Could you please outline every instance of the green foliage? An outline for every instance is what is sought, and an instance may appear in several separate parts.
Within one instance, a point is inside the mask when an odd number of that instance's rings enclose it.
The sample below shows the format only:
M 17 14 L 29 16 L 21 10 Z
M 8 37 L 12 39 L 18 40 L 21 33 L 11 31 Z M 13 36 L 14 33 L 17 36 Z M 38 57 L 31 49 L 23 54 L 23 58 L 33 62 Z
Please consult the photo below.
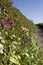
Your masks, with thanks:
M 2 0 L 0 1 L 1 5 L 1 11 L 0 9 L 1 12 L 0 19 L 3 19 L 4 21 L 5 22 L 1 22 L 3 23 L 1 24 L 0 22 L 1 25 L 0 26 L 0 35 L 1 41 L 0 39 L 0 44 L 2 44 L 3 48 L 3 49 L 0 53 L 0 61 L 0 65 L 43 65 L 43 61 L 41 51 L 40 53 L 40 48 L 39 48 L 36 34 L 35 30 L 35 26 L 32 21 L 27 19 L 19 10 L 12 6 L 12 2 L 9 0 Z M 1 26 L 3 24 L 7 22 L 8 19 L 12 19 L 13 20 L 15 25 L 13 26 L 8 25 L 4 30 L 1 28 Z M 3 54 L 1 54 L 2 51 L 3 51 Z M 24 40 L 27 39 L 26 41 Z M 24 31 L 26 32 L 23 32 Z
M 35 24 L 38 26 L 43 26 L 43 23 L 37 23 L 39 24 Z
M 43 23 L 39 23 L 35 25 L 37 26 L 42 29 L 43 29 Z

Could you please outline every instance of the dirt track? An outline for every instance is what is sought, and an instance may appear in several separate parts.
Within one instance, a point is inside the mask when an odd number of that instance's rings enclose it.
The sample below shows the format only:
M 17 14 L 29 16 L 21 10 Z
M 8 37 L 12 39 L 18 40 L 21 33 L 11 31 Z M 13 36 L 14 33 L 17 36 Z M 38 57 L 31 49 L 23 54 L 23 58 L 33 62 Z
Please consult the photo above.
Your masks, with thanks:
M 37 34 L 39 40 L 39 44 L 41 48 L 41 49 L 43 53 L 43 28 L 42 28 L 38 26 L 36 26 Z

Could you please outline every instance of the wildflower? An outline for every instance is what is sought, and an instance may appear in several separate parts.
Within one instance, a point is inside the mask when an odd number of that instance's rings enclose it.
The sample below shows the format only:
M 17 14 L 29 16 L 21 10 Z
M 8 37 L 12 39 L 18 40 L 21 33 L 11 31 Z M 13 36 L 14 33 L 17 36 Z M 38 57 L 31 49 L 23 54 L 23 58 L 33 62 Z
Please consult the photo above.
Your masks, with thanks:
M 0 22 L 3 22 L 5 20 L 1 19 L 0 18 Z
M 9 19 L 7 22 L 12 26 L 14 26 L 14 24 L 13 20 Z
M 2 29 L 5 29 L 6 28 L 8 24 L 6 22 L 3 26 L 2 24 Z
M 13 23 L 13 20 L 10 19 L 6 22 L 10 23 Z
M 14 26 L 14 23 L 10 23 L 11 26 Z
M 0 53 L 3 54 L 3 46 L 4 45 L 0 44 Z
M 31 41 L 30 40 L 29 38 L 25 38 L 25 39 L 24 43 L 28 43 L 27 44 Z

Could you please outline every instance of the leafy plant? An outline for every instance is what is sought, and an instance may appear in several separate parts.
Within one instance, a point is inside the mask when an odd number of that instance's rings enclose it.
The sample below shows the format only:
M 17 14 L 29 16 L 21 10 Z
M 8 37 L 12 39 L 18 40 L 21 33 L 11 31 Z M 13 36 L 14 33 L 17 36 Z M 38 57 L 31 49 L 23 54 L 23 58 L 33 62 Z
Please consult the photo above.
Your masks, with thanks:
M 1 10 L 0 21 L 0 65 L 41 65 L 39 64 L 43 65 L 43 61 L 41 51 L 40 53 L 40 48 L 39 48 L 36 34 L 35 30 L 35 26 L 32 21 L 27 19 L 19 10 L 12 6 L 12 2 L 9 0 L 2 0 L 0 1 L 1 5 L 1 8 L 0 12 Z M 2 6 L 3 5 L 4 3 L 4 6 Z

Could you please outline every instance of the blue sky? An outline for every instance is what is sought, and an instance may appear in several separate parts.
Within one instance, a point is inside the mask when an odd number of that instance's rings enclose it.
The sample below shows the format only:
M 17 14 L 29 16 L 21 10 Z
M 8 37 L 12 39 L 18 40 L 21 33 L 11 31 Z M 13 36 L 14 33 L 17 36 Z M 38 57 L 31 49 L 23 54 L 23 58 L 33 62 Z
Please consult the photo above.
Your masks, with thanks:
M 13 0 L 14 6 L 20 10 L 25 16 L 31 20 L 33 20 L 34 24 L 35 23 L 43 22 L 43 0 Z

